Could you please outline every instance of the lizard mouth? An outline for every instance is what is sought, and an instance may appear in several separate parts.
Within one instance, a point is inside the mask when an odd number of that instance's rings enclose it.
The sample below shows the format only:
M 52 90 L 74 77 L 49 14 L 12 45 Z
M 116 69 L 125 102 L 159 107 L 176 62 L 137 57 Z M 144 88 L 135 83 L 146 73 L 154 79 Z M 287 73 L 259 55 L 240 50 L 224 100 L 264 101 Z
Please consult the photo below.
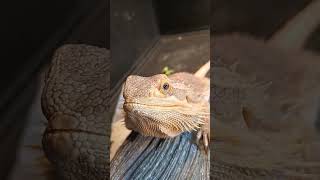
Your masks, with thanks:
M 127 128 L 138 132 L 146 136 L 151 136 L 161 138 L 174 137 L 185 131 L 194 131 L 200 128 L 200 125 L 204 124 L 204 122 L 201 118 L 194 116 L 194 117 L 183 114 L 176 111 L 157 110 L 155 111 L 151 109 L 147 110 L 144 109 L 143 112 L 138 109 L 133 110 L 128 113 L 125 119 L 125 124 Z
M 131 102 L 125 102 L 123 105 L 123 106 L 125 110 L 131 108 L 137 107 L 146 108 L 151 108 L 164 109 L 168 109 L 176 107 L 178 107 L 178 105 L 176 104 L 147 104 L 143 103 Z
M 129 99 L 125 99 L 124 106 L 141 106 L 153 108 L 168 108 L 179 107 L 183 107 L 190 106 L 187 102 L 186 100 L 180 100 L 172 96 L 164 98 L 153 97 L 153 98 L 148 97 L 148 98 Z
M 184 104 L 179 102 L 177 103 L 170 103 L 166 102 L 160 103 L 159 102 L 155 103 L 149 103 L 131 102 L 126 102 L 123 104 L 123 108 L 125 112 L 135 112 L 138 110 L 140 113 L 150 111 L 154 111 L 154 113 L 159 113 L 164 112 L 164 113 L 172 111 L 176 111 L 180 113 L 181 114 L 189 114 L 193 112 L 195 110 L 193 110 L 191 105 Z
M 192 131 L 198 129 L 204 122 L 204 117 L 208 115 L 208 112 L 197 109 L 198 107 L 193 106 L 187 103 L 183 103 L 178 100 L 173 102 L 163 101 L 164 100 L 155 102 L 149 98 L 148 101 L 126 101 L 123 106 L 124 110 L 127 114 L 127 118 L 125 119 L 125 123 L 128 129 L 134 130 L 139 132 L 144 135 L 149 136 L 153 136 L 162 138 L 165 137 L 173 137 L 183 132 L 188 131 Z

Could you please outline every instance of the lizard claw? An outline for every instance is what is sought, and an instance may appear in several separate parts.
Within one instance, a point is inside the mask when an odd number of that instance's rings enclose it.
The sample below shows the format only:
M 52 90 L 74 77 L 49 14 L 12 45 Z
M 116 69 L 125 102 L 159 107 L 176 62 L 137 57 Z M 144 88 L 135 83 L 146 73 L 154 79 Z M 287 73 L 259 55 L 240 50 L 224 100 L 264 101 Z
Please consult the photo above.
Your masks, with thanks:
M 197 145 L 200 147 L 202 143 L 202 147 L 203 146 L 206 153 L 209 151 L 209 143 L 210 141 L 209 132 L 208 128 L 204 127 L 203 127 L 197 132 L 196 139 Z

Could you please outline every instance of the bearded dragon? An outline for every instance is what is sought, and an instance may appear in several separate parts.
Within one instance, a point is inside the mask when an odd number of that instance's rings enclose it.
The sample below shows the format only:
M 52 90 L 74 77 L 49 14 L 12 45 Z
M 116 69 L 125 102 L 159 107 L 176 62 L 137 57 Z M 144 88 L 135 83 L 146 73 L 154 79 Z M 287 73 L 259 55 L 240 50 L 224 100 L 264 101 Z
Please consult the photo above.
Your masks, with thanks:
M 209 101 L 210 91 L 210 80 L 204 76 L 209 69 L 211 63 L 207 62 L 199 71 L 194 74 L 183 72 L 175 73 L 171 75 L 159 74 L 148 77 L 133 75 L 128 76 L 123 88 L 123 93 L 124 101 L 123 108 L 126 114 L 125 120 L 125 124 L 128 129 L 136 131 L 146 136 L 151 136 L 161 138 L 175 137 L 183 132 L 190 131 L 197 131 L 197 143 L 201 139 L 206 150 L 208 150 L 210 129 L 210 105 Z
M 305 42 L 308 36 L 316 27 L 320 20 L 320 16 L 318 12 L 320 5 L 319 1 L 313 1 L 303 10 L 280 30 L 271 37 L 269 41 L 265 42 L 243 35 L 236 34 L 217 37 L 214 36 L 211 43 L 212 61 L 213 66 L 211 70 L 213 79 L 211 84 L 212 88 L 212 105 L 213 114 L 216 118 L 225 122 L 234 123 L 238 126 L 259 129 L 279 131 L 283 127 L 289 127 L 296 115 L 295 111 L 305 105 L 312 99 L 316 99 L 312 96 L 308 97 L 305 92 L 311 94 L 318 91 L 315 78 L 319 74 L 318 70 L 314 68 L 318 63 L 317 57 L 300 49 Z M 315 118 L 315 112 L 309 112 L 308 118 L 314 120 Z M 234 120 L 239 118 L 243 120 L 235 122 Z
M 309 32 L 319 24 L 319 16 L 320 1 L 314 1 L 302 11 L 269 41 L 263 42 L 250 37 L 235 34 L 213 38 L 211 49 L 212 68 L 211 85 L 213 97 L 211 102 L 214 131 L 214 135 L 211 140 L 214 150 L 211 154 L 211 179 L 320 179 L 320 160 L 317 154 L 320 148 L 319 137 L 312 122 L 316 119 L 319 89 L 318 84 L 320 75 L 319 68 L 313 68 L 320 66 L 317 57 L 300 49 L 303 45 Z

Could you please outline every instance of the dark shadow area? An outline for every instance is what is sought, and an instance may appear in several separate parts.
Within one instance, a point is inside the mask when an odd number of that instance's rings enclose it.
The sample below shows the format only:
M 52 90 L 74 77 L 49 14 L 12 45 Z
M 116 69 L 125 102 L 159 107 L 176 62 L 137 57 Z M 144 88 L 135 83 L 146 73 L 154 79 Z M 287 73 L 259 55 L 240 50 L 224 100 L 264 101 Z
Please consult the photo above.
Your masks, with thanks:
M 111 35 L 110 39 L 113 62 L 112 61 L 111 78 L 111 85 L 112 95 L 116 94 L 119 89 L 120 84 L 122 83 L 126 74 L 132 69 L 136 67 L 139 62 L 141 58 L 154 44 L 159 38 L 159 32 L 157 28 L 157 22 L 156 22 L 152 5 L 152 1 L 145 0 L 137 2 L 133 2 L 125 0 L 118 1 L 110 1 L 110 26 Z
M 222 34 L 236 32 L 241 32 L 249 34 L 263 39 L 267 39 L 289 19 L 302 9 L 302 8 L 312 0 L 303 0 L 281 1 L 274 0 L 266 1 L 245 0 L 243 1 L 231 1 L 213 0 L 211 4 L 211 10 L 210 27 L 211 31 L 217 34 Z
M 208 29 L 210 14 L 209 6 L 210 0 L 200 0 L 196 1 L 190 0 L 179 0 L 175 1 L 165 0 L 154 0 L 154 6 L 158 23 L 158 26 L 161 34 L 167 34 L 182 33 L 188 31 L 196 31 L 206 29 Z

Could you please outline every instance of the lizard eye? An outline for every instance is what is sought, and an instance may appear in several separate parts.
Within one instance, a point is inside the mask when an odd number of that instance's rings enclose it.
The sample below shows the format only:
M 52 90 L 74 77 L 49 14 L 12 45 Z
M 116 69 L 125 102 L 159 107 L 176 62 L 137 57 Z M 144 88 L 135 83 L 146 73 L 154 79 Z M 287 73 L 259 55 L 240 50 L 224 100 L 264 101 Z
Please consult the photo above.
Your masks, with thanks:
M 162 86 L 162 87 L 164 90 L 168 90 L 170 86 L 169 87 L 169 83 L 165 82 Z

